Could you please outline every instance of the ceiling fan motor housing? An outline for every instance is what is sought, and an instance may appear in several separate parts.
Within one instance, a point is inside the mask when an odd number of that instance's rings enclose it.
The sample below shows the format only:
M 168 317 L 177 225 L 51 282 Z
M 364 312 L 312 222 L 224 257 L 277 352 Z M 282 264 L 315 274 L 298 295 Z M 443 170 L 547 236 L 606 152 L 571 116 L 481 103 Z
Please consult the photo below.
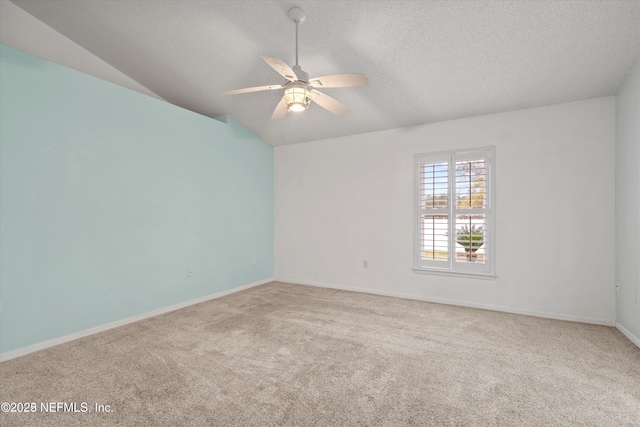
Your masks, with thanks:
M 298 81 L 303 81 L 301 82 L 308 83 L 309 81 L 309 74 L 302 70 L 302 69 L 298 64 L 294 65 L 292 69 L 297 77 Z

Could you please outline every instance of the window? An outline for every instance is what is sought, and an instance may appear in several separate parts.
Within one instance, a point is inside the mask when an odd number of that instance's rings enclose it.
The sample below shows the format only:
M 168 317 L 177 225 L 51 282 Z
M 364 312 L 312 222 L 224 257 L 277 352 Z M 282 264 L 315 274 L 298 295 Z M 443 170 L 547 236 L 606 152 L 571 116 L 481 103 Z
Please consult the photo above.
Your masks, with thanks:
M 494 183 L 492 161 L 494 154 L 494 147 L 479 149 L 431 154 L 421 154 L 416 156 L 416 234 L 414 270 L 421 272 L 434 272 L 488 276 L 495 276 L 495 239 L 493 189 Z

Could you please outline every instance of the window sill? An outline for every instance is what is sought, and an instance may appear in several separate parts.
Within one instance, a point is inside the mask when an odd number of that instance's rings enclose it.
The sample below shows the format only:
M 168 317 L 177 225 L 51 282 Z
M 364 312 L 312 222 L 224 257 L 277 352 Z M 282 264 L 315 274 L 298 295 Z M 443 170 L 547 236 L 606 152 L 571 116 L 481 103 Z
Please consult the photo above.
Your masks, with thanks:
M 420 268 L 414 267 L 413 269 L 414 273 L 424 274 L 439 275 L 461 277 L 482 279 L 485 280 L 495 280 L 498 276 L 494 273 L 475 273 L 455 271 L 435 269 Z

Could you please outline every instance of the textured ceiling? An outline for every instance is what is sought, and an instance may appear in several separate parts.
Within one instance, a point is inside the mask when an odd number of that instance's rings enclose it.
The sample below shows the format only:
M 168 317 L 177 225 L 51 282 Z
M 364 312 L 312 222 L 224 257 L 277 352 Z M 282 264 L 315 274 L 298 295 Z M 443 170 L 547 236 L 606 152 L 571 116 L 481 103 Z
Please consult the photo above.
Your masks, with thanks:
M 229 114 L 275 146 L 491 113 L 613 95 L 640 54 L 640 0 L 513 1 L 266 1 L 14 0 L 14 3 L 167 101 L 210 117 Z M 295 59 L 295 27 L 285 14 L 294 5 L 305 9 L 308 19 L 300 28 L 300 66 L 313 77 L 329 74 L 363 72 L 369 79 L 369 86 L 322 90 L 347 105 L 351 111 L 345 116 L 335 116 L 314 104 L 308 111 L 276 121 L 269 119 L 281 95 L 278 90 L 223 97 L 222 92 L 243 87 L 283 83 L 283 79 L 261 59 L 260 55 L 276 56 L 293 66 Z

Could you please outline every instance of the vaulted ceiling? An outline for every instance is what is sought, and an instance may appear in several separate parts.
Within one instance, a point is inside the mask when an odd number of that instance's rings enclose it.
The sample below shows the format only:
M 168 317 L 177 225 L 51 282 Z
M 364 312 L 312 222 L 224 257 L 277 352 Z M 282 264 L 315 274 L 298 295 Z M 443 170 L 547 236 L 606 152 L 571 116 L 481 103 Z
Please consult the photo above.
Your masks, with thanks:
M 15 4 L 168 102 L 210 117 L 229 114 L 274 146 L 572 101 L 613 95 L 640 54 L 640 0 L 428 1 L 261 1 L 83 0 L 11 0 Z M 244 87 L 283 83 L 284 79 L 260 59 L 260 55 L 279 57 L 292 66 L 295 61 L 295 27 L 286 14 L 292 6 L 299 6 L 307 13 L 307 21 L 299 26 L 300 66 L 312 76 L 359 72 L 368 76 L 369 86 L 323 90 L 350 108 L 346 116 L 336 116 L 314 104 L 304 113 L 291 113 L 281 120 L 271 120 L 271 115 L 280 98 L 281 90 L 225 96 L 221 92 Z

